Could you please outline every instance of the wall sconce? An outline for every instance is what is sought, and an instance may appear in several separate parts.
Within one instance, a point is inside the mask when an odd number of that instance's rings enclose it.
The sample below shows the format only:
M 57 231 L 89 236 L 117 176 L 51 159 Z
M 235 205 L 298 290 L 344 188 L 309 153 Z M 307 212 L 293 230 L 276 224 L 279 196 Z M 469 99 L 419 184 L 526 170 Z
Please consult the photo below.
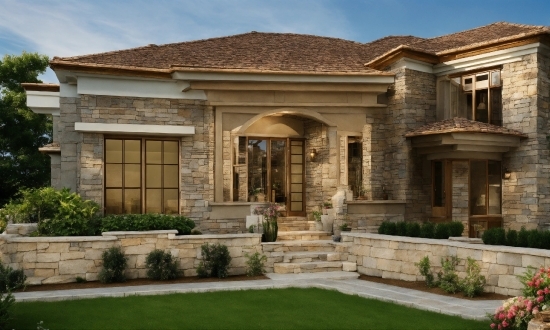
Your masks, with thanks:
M 503 179 L 508 180 L 511 178 L 511 171 L 507 168 L 505 168 L 503 172 Z
M 312 149 L 309 154 L 309 160 L 312 162 L 316 162 L 317 154 L 317 153 L 316 149 Z

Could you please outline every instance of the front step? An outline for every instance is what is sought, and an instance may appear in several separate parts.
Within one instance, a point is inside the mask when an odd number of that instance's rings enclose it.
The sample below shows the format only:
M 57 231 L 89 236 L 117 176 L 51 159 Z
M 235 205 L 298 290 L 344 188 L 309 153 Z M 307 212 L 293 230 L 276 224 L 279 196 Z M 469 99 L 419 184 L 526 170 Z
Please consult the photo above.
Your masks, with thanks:
M 307 231 L 311 229 L 315 229 L 315 223 L 313 220 L 309 221 L 306 217 L 278 217 L 277 220 L 278 227 L 280 232 L 283 231 Z
M 283 263 L 302 263 L 309 262 L 332 261 L 341 261 L 341 254 L 336 252 L 328 251 L 299 251 L 295 252 L 274 252 L 271 256 L 283 256 Z
M 319 262 L 288 263 L 274 263 L 274 273 L 280 274 L 301 273 L 329 272 L 342 271 L 356 272 L 356 263 L 351 262 L 335 261 L 321 261 Z
M 321 231 L 278 231 L 277 241 L 293 241 L 291 240 L 297 241 L 326 240 L 331 240 L 331 235 L 329 232 Z
M 327 240 L 313 240 L 311 241 L 281 241 L 266 243 L 262 243 L 264 253 L 265 252 L 286 252 L 309 251 L 319 251 L 330 252 L 347 253 L 347 245 L 344 243 L 339 243 Z

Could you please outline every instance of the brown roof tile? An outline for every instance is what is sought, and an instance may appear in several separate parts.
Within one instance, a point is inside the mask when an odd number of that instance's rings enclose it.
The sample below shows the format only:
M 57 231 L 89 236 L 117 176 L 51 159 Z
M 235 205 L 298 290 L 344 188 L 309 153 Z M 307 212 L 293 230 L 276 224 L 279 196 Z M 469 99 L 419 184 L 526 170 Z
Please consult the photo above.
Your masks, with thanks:
M 419 136 L 438 134 L 459 132 L 480 133 L 510 135 L 518 136 L 524 138 L 528 137 L 526 135 L 519 131 L 498 126 L 475 121 L 469 120 L 465 118 L 460 118 L 456 117 L 454 118 L 428 124 L 419 128 L 410 131 L 404 136 L 408 138 Z
M 153 45 L 125 50 L 81 56 L 64 58 L 55 58 L 50 62 L 54 65 L 58 63 L 90 64 L 104 66 L 168 69 L 175 67 L 218 69 L 243 69 L 259 71 L 290 72 L 296 71 L 307 72 L 377 73 L 377 71 L 364 67 L 365 59 L 369 57 L 369 50 L 361 43 L 340 39 L 307 35 L 252 32 L 238 35 L 187 42 L 162 45 Z

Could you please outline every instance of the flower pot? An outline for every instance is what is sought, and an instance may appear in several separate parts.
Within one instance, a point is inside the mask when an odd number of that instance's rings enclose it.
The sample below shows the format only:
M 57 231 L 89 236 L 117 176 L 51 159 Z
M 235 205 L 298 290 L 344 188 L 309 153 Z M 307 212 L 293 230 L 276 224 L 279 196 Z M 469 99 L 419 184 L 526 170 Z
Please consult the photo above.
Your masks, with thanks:
M 322 214 L 325 215 L 329 214 L 328 213 L 328 209 L 327 208 L 323 208 L 322 210 Z
M 332 232 L 333 228 L 334 217 L 327 215 L 322 215 L 321 217 L 321 221 L 323 225 L 323 230 L 327 232 Z

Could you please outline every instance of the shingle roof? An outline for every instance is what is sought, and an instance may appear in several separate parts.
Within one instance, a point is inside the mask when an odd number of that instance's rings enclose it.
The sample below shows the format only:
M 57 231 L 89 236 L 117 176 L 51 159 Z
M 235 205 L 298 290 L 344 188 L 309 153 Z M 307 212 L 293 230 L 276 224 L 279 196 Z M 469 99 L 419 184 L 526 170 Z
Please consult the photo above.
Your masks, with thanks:
M 98 54 L 64 58 L 54 58 L 51 64 L 68 62 L 82 64 L 89 64 L 124 67 L 135 67 L 161 69 L 169 69 L 173 66 L 193 68 L 228 69 L 242 69 L 262 71 L 339 72 L 372 73 L 378 72 L 364 66 L 365 60 L 369 55 L 368 50 L 361 43 L 334 38 L 285 33 L 264 33 L 253 32 L 231 36 L 163 45 L 158 46 L 154 45 L 131 49 Z
M 460 118 L 456 117 L 454 118 L 428 124 L 419 128 L 410 131 L 404 136 L 408 138 L 412 137 L 457 132 L 480 133 L 497 134 L 518 136 L 524 138 L 528 136 L 519 131 L 502 127 L 466 119 L 467 118 Z

